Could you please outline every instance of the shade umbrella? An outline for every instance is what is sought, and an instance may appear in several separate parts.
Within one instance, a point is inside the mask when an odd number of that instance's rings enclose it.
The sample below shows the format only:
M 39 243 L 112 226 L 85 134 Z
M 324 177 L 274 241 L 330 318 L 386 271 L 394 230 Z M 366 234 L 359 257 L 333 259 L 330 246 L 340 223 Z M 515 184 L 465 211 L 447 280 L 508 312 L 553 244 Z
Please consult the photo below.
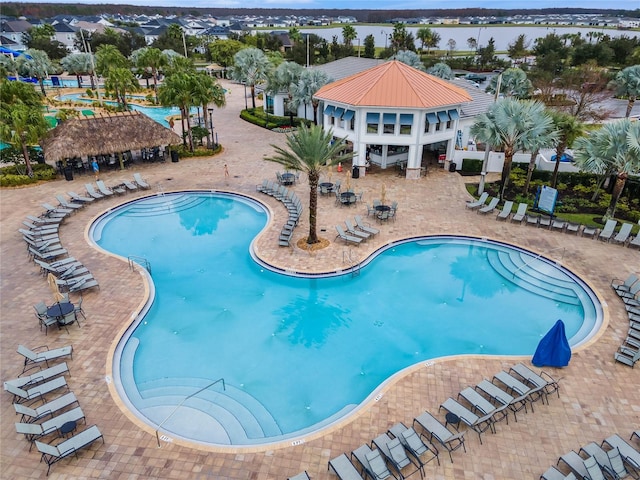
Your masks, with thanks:
M 49 273 L 47 279 L 49 286 L 49 287 L 53 294 L 55 302 L 59 302 L 64 299 L 64 295 L 60 292 L 59 287 L 57 283 L 57 278 L 51 273 Z
M 381 204 L 383 204 L 384 205 L 386 197 L 386 185 L 384 184 L 382 184 L 381 191 Z
M 351 188 L 351 182 L 350 184 L 351 178 L 351 171 L 349 170 L 346 175 L 346 181 L 345 183 L 346 191 L 349 191 Z

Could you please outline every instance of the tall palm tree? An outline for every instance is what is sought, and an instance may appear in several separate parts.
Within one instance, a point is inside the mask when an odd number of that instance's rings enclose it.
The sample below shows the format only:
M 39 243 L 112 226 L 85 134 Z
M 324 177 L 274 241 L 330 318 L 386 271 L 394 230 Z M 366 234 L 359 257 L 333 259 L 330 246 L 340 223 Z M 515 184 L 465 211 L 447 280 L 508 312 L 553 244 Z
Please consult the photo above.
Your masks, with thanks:
M 292 102 L 294 86 L 298 83 L 301 75 L 304 69 L 302 66 L 294 62 L 287 61 L 280 64 L 269 76 L 267 90 L 268 91 L 274 94 L 281 93 L 287 93 L 287 107 L 289 113 L 291 126 L 293 126 L 293 112 L 292 108 L 295 108 Z
M 526 139 L 526 144 L 525 148 L 531 152 L 527 173 L 526 181 L 523 190 L 524 195 L 528 195 L 528 193 L 532 176 L 535 166 L 535 161 L 539 153 L 540 149 L 553 145 L 557 145 L 560 140 L 560 134 L 558 125 L 554 122 L 551 129 L 546 131 L 541 131 L 538 135 L 530 136 Z M 550 110 L 546 111 L 551 115 L 553 120 L 556 112 Z M 552 187 L 556 187 L 554 183 Z
M 107 77 L 110 69 L 117 68 L 128 68 L 130 64 L 127 58 L 120 52 L 116 46 L 109 44 L 103 44 L 98 47 L 96 51 L 96 73 L 103 77 Z
M 314 124 L 318 125 L 317 113 L 319 102 L 314 96 L 317 91 L 323 86 L 327 84 L 331 81 L 328 75 L 324 72 L 318 69 L 304 69 L 301 74 L 297 84 L 292 87 L 292 104 L 296 109 L 301 104 L 305 104 L 305 119 L 307 115 L 306 110 L 306 105 L 312 104 L 314 115 L 313 114 Z
M 557 184 L 557 180 L 560 162 L 567 148 L 571 146 L 576 139 L 584 134 L 584 125 L 575 117 L 569 114 L 552 110 L 550 112 L 556 129 L 557 129 L 559 136 L 556 148 L 556 160 L 551 182 L 551 186 L 555 188 Z
M 617 95 L 627 97 L 628 101 L 625 117 L 629 117 L 633 108 L 635 101 L 640 95 L 640 65 L 634 65 L 621 70 L 616 76 L 612 83 Z
M 351 25 L 345 25 L 342 29 L 342 33 L 344 45 L 348 47 L 352 46 L 352 41 L 356 39 L 357 37 L 357 32 L 355 28 Z
M 504 194 L 509 181 L 513 156 L 517 151 L 527 148 L 530 138 L 537 136 L 542 136 L 553 130 L 553 123 L 551 117 L 545 110 L 544 104 L 536 101 L 525 101 L 508 98 L 494 103 L 486 113 L 478 116 L 471 128 L 470 133 L 480 141 L 486 143 L 495 148 L 501 148 L 504 152 L 505 157 L 501 177 L 500 198 L 504 200 Z
M 109 69 L 108 74 L 105 80 L 105 90 L 113 95 L 118 103 L 122 108 L 126 110 L 128 109 L 127 98 L 127 93 L 136 92 L 140 90 L 139 83 L 129 68 L 117 67 Z
M 167 77 L 159 88 L 158 95 L 161 105 L 166 106 L 176 106 L 180 109 L 183 128 L 183 143 L 188 137 L 189 145 L 189 149 L 193 152 L 193 140 L 190 122 L 190 108 L 196 105 L 193 98 L 192 91 L 194 83 L 190 74 L 186 72 L 178 72 Z M 186 120 L 186 129 L 184 127 Z
M 611 199 L 604 216 L 604 220 L 613 218 L 619 198 L 624 188 L 629 175 L 640 175 L 640 127 L 631 123 L 627 118 L 605 124 L 598 130 L 587 137 L 577 138 L 574 144 L 574 160 L 580 169 L 592 173 L 601 174 L 610 168 L 616 173 L 616 181 L 613 188 Z
M 343 153 L 346 145 L 346 138 L 334 139 L 332 130 L 326 131 L 320 126 L 314 125 L 308 128 L 304 125 L 295 132 L 287 137 L 287 149 L 272 144 L 277 153 L 273 156 L 265 158 L 265 160 L 281 164 L 287 169 L 304 172 L 308 177 L 310 193 L 309 200 L 309 232 L 306 244 L 311 245 L 319 242 L 317 235 L 317 196 L 318 184 L 321 173 L 327 166 L 331 166 L 341 162 L 345 162 L 353 158 L 353 152 Z
M 424 48 L 427 43 L 428 39 L 431 37 L 432 33 L 431 29 L 428 27 L 422 27 L 420 28 L 419 28 L 416 34 L 416 38 L 420 40 L 421 42 L 421 51 L 424 51 Z
M 155 101 L 158 102 L 158 88 L 157 84 L 158 78 L 158 74 L 161 68 L 168 64 L 168 59 L 159 48 L 144 47 L 131 53 L 131 60 L 136 67 L 149 70 L 154 82 Z
M 527 77 L 526 73 L 521 68 L 509 68 L 502 73 L 502 78 L 500 82 L 500 92 L 507 96 L 523 99 L 529 97 L 533 89 L 532 83 Z M 498 74 L 491 79 L 491 80 L 486 89 L 487 92 L 495 94 L 497 86 Z
M 52 63 L 47 53 L 41 50 L 32 49 L 28 49 L 19 57 L 17 61 L 20 72 L 25 75 L 37 78 L 43 95 L 46 96 L 46 92 L 44 86 L 44 81 L 52 67 Z
M 250 87 L 252 102 L 252 107 L 256 109 L 255 96 L 255 86 L 260 83 L 267 81 L 269 73 L 271 69 L 271 64 L 268 59 L 262 51 L 256 48 L 250 47 L 239 51 L 234 57 L 234 65 L 231 70 L 231 75 L 232 79 L 243 83 Z
M 61 66 L 70 74 L 75 74 L 77 79 L 78 88 L 82 88 L 80 79 L 81 75 L 89 75 L 91 83 L 92 89 L 96 87 L 94 84 L 92 55 L 88 53 L 77 53 L 75 54 L 70 54 L 61 59 L 60 62 Z
M 213 125 L 208 125 L 207 107 L 212 102 L 216 107 L 220 108 L 226 105 L 225 91 L 217 81 L 206 73 L 201 72 L 196 75 L 191 77 L 193 83 L 192 94 L 194 103 L 201 105 L 203 113 L 205 129 L 211 132 L 213 138 Z

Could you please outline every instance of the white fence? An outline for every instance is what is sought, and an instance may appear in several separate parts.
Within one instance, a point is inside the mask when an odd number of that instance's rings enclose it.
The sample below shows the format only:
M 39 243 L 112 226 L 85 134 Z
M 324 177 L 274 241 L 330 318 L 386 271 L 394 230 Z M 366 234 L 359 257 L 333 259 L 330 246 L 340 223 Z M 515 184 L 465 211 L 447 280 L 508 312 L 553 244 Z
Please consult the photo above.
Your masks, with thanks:
M 456 164 L 456 170 L 461 170 L 463 159 L 470 159 L 483 160 L 485 155 L 485 151 L 477 151 L 455 150 L 453 162 Z M 549 159 L 556 153 L 552 150 L 544 150 L 536 157 L 536 169 L 546 171 L 553 171 L 556 162 Z M 501 172 L 504 161 L 504 153 L 490 151 L 487 164 L 487 172 Z M 522 163 L 529 164 L 531 156 L 531 153 L 516 153 L 513 157 L 513 163 Z M 561 162 L 559 168 L 559 172 L 578 172 L 579 170 L 572 162 Z

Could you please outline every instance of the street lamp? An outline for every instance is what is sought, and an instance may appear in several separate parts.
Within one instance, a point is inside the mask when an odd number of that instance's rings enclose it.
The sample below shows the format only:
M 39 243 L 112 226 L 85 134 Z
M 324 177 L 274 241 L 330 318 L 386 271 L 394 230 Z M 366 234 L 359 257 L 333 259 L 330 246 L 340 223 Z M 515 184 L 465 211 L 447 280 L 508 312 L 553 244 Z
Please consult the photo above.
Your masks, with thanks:
M 213 124 L 212 115 L 214 109 L 212 108 L 208 108 L 210 124 L 210 133 L 211 137 L 210 144 L 210 148 L 214 148 L 217 142 L 214 142 L 214 128 Z
M 387 42 L 388 41 L 388 37 L 389 37 L 383 29 L 381 32 L 381 35 L 382 33 L 385 37 L 385 51 L 388 47 Z
M 361 55 L 360 48 L 360 42 L 361 42 L 360 38 L 355 39 L 358 41 L 358 57 L 359 59 Z
M 244 82 L 243 81 L 244 90 L 245 106 L 245 110 L 248 110 L 247 97 L 246 83 Z

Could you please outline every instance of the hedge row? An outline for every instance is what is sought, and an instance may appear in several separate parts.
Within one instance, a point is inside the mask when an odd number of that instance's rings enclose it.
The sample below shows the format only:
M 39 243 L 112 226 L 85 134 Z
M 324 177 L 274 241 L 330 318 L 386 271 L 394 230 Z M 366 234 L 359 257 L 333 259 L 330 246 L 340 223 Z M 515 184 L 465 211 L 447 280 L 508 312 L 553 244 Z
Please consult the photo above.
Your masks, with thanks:
M 11 187 L 32 184 L 42 181 L 55 179 L 56 175 L 56 170 L 51 166 L 47 164 L 32 164 L 32 168 L 34 174 L 32 178 L 25 174 L 26 166 L 24 165 L 14 165 L 0 168 L 0 187 Z

